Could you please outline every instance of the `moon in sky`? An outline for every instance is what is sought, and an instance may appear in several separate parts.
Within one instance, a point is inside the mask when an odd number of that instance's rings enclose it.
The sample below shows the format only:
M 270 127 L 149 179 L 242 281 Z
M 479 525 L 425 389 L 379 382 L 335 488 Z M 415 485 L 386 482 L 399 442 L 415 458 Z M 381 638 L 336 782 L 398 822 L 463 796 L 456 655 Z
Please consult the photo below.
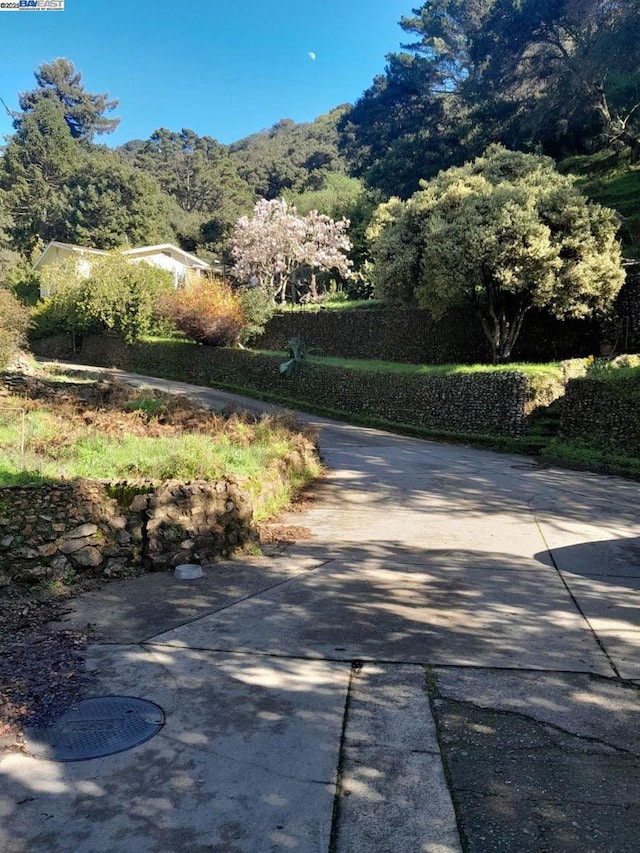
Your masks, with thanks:
M 315 60 L 316 58 L 316 53 L 312 51 L 308 52 L 308 55 L 311 60 Z

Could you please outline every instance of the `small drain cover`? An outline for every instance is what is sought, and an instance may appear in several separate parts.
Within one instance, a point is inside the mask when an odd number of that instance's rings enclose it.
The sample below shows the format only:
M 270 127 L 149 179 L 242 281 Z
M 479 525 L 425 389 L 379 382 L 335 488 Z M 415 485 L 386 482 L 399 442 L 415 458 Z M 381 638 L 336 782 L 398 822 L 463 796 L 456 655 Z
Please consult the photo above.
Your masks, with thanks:
M 25 730 L 26 748 L 35 756 L 61 762 L 85 760 L 119 753 L 145 742 L 158 732 L 164 723 L 165 717 L 163 710 L 157 704 L 139 698 L 122 696 L 107 696 L 82 700 L 74 705 L 50 726 Z

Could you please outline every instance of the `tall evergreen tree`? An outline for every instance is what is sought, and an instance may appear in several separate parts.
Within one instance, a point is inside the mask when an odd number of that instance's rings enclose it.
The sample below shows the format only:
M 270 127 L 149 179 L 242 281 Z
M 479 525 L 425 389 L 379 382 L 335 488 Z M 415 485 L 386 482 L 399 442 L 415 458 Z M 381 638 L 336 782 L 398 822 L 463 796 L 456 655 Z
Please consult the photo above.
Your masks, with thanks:
M 154 178 L 121 162 L 117 155 L 105 148 L 96 147 L 84 156 L 83 160 L 69 176 L 61 190 L 60 201 L 51 227 L 56 239 L 106 249 L 127 245 L 133 246 L 170 241 L 175 237 L 169 224 L 171 212 L 170 199 L 164 195 Z
M 387 193 L 407 197 L 418 188 L 419 180 L 432 177 L 441 169 L 476 156 L 492 141 L 523 150 L 542 149 L 556 156 L 598 145 L 613 145 L 627 149 L 635 160 L 640 157 L 640 8 L 635 0 L 428 0 L 409 17 L 401 19 L 401 26 L 413 40 L 404 45 L 404 52 L 390 55 L 384 76 L 379 76 L 342 120 L 343 146 L 360 175 Z
M 103 134 L 113 132 L 119 123 L 119 119 L 106 117 L 105 113 L 110 112 L 118 106 L 118 100 L 108 100 L 108 94 L 92 94 L 85 91 L 81 73 L 76 71 L 72 62 L 64 58 L 57 58 L 52 63 L 43 63 L 35 73 L 37 85 L 35 89 L 19 94 L 19 105 L 24 114 L 28 114 L 44 101 L 54 104 L 61 112 L 73 138 L 91 141 L 96 134 Z M 15 119 L 16 128 L 20 127 L 23 117 L 18 115 Z
M 3 205 L 11 220 L 7 230 L 12 244 L 23 256 L 28 257 L 38 245 L 54 237 L 54 226 L 62 200 L 63 186 L 80 159 L 81 153 L 60 112 L 53 104 L 45 100 L 36 105 L 20 122 L 18 129 L 8 144 L 0 166 L 0 188 L 3 198 Z

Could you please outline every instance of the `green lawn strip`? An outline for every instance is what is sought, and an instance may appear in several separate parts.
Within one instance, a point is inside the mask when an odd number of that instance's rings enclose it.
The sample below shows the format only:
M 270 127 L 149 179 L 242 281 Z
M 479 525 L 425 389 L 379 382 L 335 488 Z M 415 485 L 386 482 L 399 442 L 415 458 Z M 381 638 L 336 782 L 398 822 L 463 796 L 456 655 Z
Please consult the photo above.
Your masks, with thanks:
M 513 362 L 501 365 L 473 364 L 469 365 L 463 364 L 428 365 L 403 363 L 378 360 L 352 359 L 314 355 L 305 359 L 310 363 L 365 372 L 436 376 L 498 372 L 521 372 L 530 377 L 541 376 L 559 379 L 562 375 L 562 369 L 559 362 L 541 363 L 527 363 Z M 259 355 L 288 357 L 285 351 L 262 350 L 252 349 L 251 352 Z
M 384 304 L 382 300 L 376 299 L 348 300 L 339 300 L 333 301 L 328 299 L 320 303 L 312 303 L 294 304 L 288 303 L 283 306 L 279 306 L 278 311 L 285 313 L 315 313 L 327 311 L 333 311 L 342 312 L 352 310 L 368 310 L 381 308 Z
M 626 456 L 620 453 L 595 449 L 579 439 L 568 441 L 553 438 L 540 452 L 541 461 L 549 465 L 555 464 L 573 469 L 640 479 L 640 458 Z
M 62 428 L 54 411 L 39 407 L 25 413 L 24 455 L 22 451 L 22 420 L 20 412 L 0 412 L 0 486 L 74 479 L 127 480 L 143 479 L 160 480 L 217 480 L 229 476 L 240 477 L 258 500 L 256 516 L 264 517 L 286 505 L 292 493 L 319 475 L 320 465 L 299 454 L 295 464 L 283 464 L 296 449 L 297 436 L 268 420 L 252 424 L 234 423 L 235 435 L 190 433 L 155 437 L 126 435 L 106 436 L 95 432 L 75 435 L 71 440 L 53 441 Z M 145 408 L 145 391 L 140 394 L 141 407 Z

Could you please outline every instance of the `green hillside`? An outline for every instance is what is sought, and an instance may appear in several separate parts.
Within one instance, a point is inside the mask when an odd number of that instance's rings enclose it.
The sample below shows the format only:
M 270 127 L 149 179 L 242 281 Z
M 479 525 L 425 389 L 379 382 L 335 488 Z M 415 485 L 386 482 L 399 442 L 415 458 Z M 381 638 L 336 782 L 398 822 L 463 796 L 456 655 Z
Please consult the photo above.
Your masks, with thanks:
M 594 201 L 616 210 L 621 219 L 621 234 L 625 253 L 629 258 L 640 259 L 640 163 L 631 163 L 628 155 L 619 154 L 610 150 L 604 150 L 591 155 L 575 156 L 563 160 L 558 166 L 560 171 L 578 176 L 578 187 Z

